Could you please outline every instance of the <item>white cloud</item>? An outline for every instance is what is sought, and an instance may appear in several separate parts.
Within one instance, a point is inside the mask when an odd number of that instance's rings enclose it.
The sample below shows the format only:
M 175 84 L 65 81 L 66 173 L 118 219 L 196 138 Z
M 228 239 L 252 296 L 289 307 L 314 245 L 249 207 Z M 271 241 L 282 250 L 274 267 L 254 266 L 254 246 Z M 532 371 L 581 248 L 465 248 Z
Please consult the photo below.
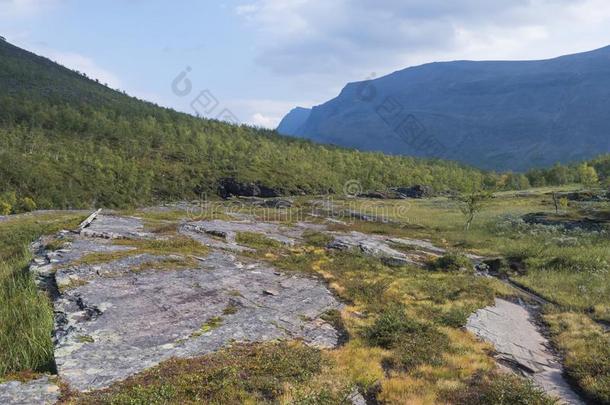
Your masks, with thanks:
M 610 7 L 606 0 L 334 0 L 246 0 L 234 10 L 254 37 L 257 64 L 276 76 L 277 82 L 287 81 L 290 89 L 309 98 L 329 100 L 348 82 L 369 78 L 374 71 L 377 77 L 404 68 L 429 62 L 466 59 L 479 60 L 506 60 L 541 59 L 590 50 L 610 44 Z M 297 105 L 309 107 L 317 102 L 284 104 L 275 109 L 268 103 L 245 109 L 252 122 L 268 125 L 279 121 L 284 114 Z
M 323 74 L 333 77 L 343 76 L 344 81 L 366 76 L 370 71 L 389 72 L 415 64 L 450 59 L 516 59 L 549 57 L 572 52 L 588 50 L 610 43 L 610 8 L 606 0 L 454 0 L 336 0 L 331 2 L 323 0 L 256 0 L 242 5 L 235 11 L 256 34 L 259 64 L 278 74 L 287 76 Z
M 293 100 L 289 101 L 264 99 L 236 99 L 234 100 L 229 100 L 226 104 L 229 109 L 244 123 L 267 128 L 276 128 L 283 117 L 296 105 L 308 106 L 316 103 L 311 100 Z
M 276 128 L 280 121 L 282 117 L 274 117 L 266 116 L 261 113 L 256 113 L 251 116 L 250 123 L 253 125 L 266 128 Z

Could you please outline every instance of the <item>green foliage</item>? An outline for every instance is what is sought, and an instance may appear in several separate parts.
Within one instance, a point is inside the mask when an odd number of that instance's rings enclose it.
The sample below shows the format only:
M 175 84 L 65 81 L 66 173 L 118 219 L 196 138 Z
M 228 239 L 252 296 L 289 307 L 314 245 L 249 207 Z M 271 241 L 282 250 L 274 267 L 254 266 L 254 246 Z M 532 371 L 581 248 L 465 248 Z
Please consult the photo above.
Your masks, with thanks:
M 359 180 L 365 189 L 381 189 L 392 186 L 427 184 L 437 189 L 465 189 L 474 183 L 479 186 L 495 183 L 496 175 L 449 162 L 383 155 L 378 153 L 363 153 L 281 136 L 272 131 L 197 118 L 133 98 L 103 86 L 76 73 L 8 44 L 0 42 L 0 190 L 14 192 L 18 199 L 29 197 L 41 208 L 125 207 L 149 204 L 156 201 L 200 198 L 204 194 L 215 195 L 219 178 L 234 177 L 240 181 L 260 182 L 288 194 L 342 192 L 345 181 Z M 13 210 L 22 208 L 6 200 Z
M 333 237 L 327 233 L 319 232 L 307 230 L 303 234 L 303 238 L 307 244 L 317 247 L 323 248 L 327 246 L 333 239 Z
M 558 402 L 545 395 L 543 391 L 535 386 L 531 381 L 509 374 L 494 373 L 489 375 L 479 375 L 475 376 L 468 387 L 460 391 L 449 394 L 447 400 L 451 403 L 458 405 L 470 405 L 474 404 L 487 405 L 554 405 Z
M 526 175 L 531 185 L 536 187 L 547 186 L 557 186 L 575 183 L 580 183 L 587 187 L 595 187 L 600 181 L 604 184 L 610 184 L 610 155 L 604 155 L 588 162 L 575 164 L 565 165 L 557 164 L 553 167 L 548 169 L 534 169 L 527 172 Z
M 377 318 L 373 324 L 364 330 L 363 336 L 369 344 L 387 349 L 395 349 L 394 355 L 387 359 L 388 364 L 394 368 L 409 370 L 423 364 L 437 366 L 443 364 L 443 354 L 450 349 L 450 340 L 446 335 L 434 326 L 406 316 L 404 305 L 394 304 L 385 309 Z
M 35 202 L 34 201 L 34 200 L 29 197 L 25 197 L 21 199 L 20 204 L 20 211 L 25 212 L 30 212 L 36 210 L 37 207 Z
M 64 215 L 57 217 L 47 216 L 15 218 L 0 223 L 0 348 L 0 376 L 7 373 L 25 371 L 48 371 L 52 368 L 53 354 L 53 345 L 51 339 L 51 333 L 53 326 L 53 313 L 51 305 L 45 294 L 38 290 L 27 268 L 30 257 L 28 244 L 41 235 L 55 232 L 60 229 L 74 227 L 83 218 L 79 216 Z
M 485 203 L 492 198 L 491 193 L 483 191 L 476 191 L 466 194 L 459 195 L 456 199 L 460 205 L 460 210 L 464 216 L 466 221 L 465 224 L 465 229 L 467 232 L 470 228 L 475 217 L 483 208 Z
M 257 233 L 253 232 L 238 232 L 236 238 L 236 242 L 240 244 L 248 246 L 254 248 L 264 249 L 271 248 L 278 248 L 282 246 L 282 243 L 276 240 L 267 237 L 262 234 Z
M 580 183 L 587 187 L 593 187 L 599 183 L 599 179 L 596 171 L 594 167 L 590 166 L 586 163 L 582 163 L 578 168 L 579 179 Z
M 455 253 L 449 253 L 435 259 L 431 264 L 431 268 L 438 271 L 457 272 L 473 272 L 473 265 L 470 259 L 465 256 L 461 254 Z

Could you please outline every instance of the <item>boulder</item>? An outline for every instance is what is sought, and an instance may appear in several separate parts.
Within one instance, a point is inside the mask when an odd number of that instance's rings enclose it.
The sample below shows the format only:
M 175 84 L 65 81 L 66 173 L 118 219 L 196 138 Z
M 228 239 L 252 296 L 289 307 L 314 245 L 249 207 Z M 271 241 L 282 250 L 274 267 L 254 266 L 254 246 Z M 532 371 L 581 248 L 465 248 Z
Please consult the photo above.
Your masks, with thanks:
M 405 198 L 412 198 L 419 199 L 433 196 L 432 195 L 432 190 L 429 186 L 421 185 L 415 185 L 410 187 L 401 187 L 391 189 L 396 192 Z
M 278 197 L 281 195 L 280 191 L 274 188 L 269 187 L 260 183 L 248 182 L 240 182 L 233 178 L 224 178 L 219 181 L 218 190 L 218 194 L 223 198 L 228 198 L 233 196 L 256 197 L 261 197 L 265 198 Z

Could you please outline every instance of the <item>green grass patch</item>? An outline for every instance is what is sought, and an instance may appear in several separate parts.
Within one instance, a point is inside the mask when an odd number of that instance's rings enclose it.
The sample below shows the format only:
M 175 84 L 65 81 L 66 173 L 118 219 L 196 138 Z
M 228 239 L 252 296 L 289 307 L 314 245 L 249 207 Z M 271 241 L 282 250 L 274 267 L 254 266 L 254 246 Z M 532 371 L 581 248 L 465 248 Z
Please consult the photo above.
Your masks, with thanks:
M 44 293 L 38 290 L 28 269 L 28 265 L 31 258 L 28 245 L 41 235 L 54 233 L 62 229 L 73 229 L 83 219 L 82 215 L 59 213 L 61 214 L 27 215 L 18 216 L 0 223 L 0 349 L 0 377 L 9 373 L 28 371 L 48 371 L 52 369 L 53 361 L 53 347 L 51 339 L 53 324 L 53 312 L 50 302 Z
M 236 236 L 236 242 L 242 245 L 256 249 L 267 249 L 280 248 L 284 246 L 281 242 L 267 237 L 262 234 L 257 233 L 253 232 L 239 232 Z

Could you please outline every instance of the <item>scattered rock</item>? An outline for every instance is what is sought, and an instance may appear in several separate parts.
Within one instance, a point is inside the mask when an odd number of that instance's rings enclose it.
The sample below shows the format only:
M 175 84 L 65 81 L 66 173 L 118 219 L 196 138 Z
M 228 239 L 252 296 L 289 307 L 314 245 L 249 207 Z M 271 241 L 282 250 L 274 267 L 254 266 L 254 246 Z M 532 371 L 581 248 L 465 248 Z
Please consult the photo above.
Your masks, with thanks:
M 431 187 L 423 185 L 416 185 L 409 187 L 403 187 L 393 188 L 392 190 L 398 193 L 404 198 L 411 198 L 418 199 L 430 197 L 433 195 Z
M 348 234 L 339 234 L 335 233 L 335 238 L 327 247 L 331 249 L 343 250 L 356 249 L 367 255 L 373 256 L 379 258 L 387 264 L 393 266 L 401 266 L 418 263 L 403 253 L 392 248 L 388 245 L 385 239 L 376 235 L 369 235 L 354 231 Z
M 279 294 L 279 292 L 277 290 L 273 289 L 267 289 L 263 291 L 264 293 L 264 294 L 272 296 L 278 296 Z M 275 272 L 274 273 L 275 275 Z
M 600 232 L 610 229 L 610 218 L 603 217 L 597 218 L 591 217 L 575 218 L 543 212 L 538 212 L 536 213 L 530 213 L 523 216 L 523 221 L 529 224 L 536 224 L 561 227 L 567 230 L 581 229 L 586 231 L 595 232 Z
M 273 197 L 278 197 L 282 194 L 279 190 L 266 186 L 260 183 L 246 182 L 239 182 L 233 178 L 226 178 L 219 181 L 218 194 L 225 199 L 233 196 L 256 197 L 270 198 Z

